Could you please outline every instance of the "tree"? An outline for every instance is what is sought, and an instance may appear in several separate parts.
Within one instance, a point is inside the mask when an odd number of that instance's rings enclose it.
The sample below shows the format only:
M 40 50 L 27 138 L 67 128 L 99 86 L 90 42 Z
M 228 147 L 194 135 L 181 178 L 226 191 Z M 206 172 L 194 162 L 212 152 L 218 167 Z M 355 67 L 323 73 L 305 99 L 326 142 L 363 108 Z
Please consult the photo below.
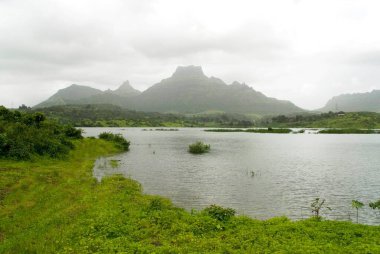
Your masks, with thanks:
M 319 199 L 321 198 L 316 198 L 311 204 L 312 214 L 313 212 L 314 217 L 319 219 L 320 217 L 320 210 L 324 207 L 325 199 L 321 200 Z M 329 207 L 325 206 L 328 210 L 333 210 Z
M 363 203 L 357 200 L 352 200 L 352 207 L 356 209 L 357 213 L 356 214 L 356 223 L 358 223 L 358 212 L 360 207 L 361 209 L 364 205 Z

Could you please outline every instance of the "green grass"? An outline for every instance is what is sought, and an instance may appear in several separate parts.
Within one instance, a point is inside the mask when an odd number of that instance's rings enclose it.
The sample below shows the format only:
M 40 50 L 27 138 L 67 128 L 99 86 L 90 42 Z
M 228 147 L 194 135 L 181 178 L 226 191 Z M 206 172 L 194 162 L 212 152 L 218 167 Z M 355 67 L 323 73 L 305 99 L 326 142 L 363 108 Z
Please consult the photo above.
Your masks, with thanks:
M 264 221 L 252 219 L 244 216 L 234 216 L 234 211 L 214 206 L 199 212 L 188 212 L 175 206 L 167 199 L 161 197 L 142 194 L 142 186 L 135 181 L 117 175 L 103 179 L 100 183 L 93 178 L 92 169 L 95 159 L 99 156 L 109 155 L 120 151 L 113 143 L 96 139 L 84 139 L 75 143 L 76 147 L 66 160 L 47 159 L 31 162 L 0 161 L 0 253 L 180 253 L 380 253 L 380 227 L 333 221 L 320 221 L 313 219 L 292 222 L 284 216 Z
M 348 128 L 350 129 L 327 129 L 321 130 L 317 133 L 322 134 L 378 134 L 379 132 L 374 130 L 366 129 L 354 129 Z
M 119 167 L 119 163 L 118 160 L 110 160 L 110 162 L 111 168 L 115 168 Z

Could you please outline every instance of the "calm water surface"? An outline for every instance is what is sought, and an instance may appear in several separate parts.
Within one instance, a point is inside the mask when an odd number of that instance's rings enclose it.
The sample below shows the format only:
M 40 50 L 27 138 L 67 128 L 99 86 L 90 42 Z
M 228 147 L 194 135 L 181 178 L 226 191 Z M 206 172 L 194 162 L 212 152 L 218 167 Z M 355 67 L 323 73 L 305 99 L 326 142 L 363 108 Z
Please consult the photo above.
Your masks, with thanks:
M 112 173 L 121 173 L 142 183 L 145 193 L 157 194 L 170 198 L 176 205 L 189 209 L 201 209 L 211 204 L 217 204 L 236 209 L 238 213 L 261 219 L 284 215 L 295 220 L 310 217 L 310 203 L 317 197 L 326 199 L 326 203 L 332 210 L 321 213 L 330 219 L 347 220 L 355 218 L 355 211 L 351 207 L 351 199 L 357 199 L 366 203 L 367 207 L 360 211 L 360 222 L 369 224 L 380 223 L 380 216 L 368 208 L 368 202 L 380 199 L 380 135 L 266 134 L 244 133 L 221 133 L 205 132 L 201 129 L 181 128 L 177 131 L 144 131 L 140 128 L 84 128 L 87 136 L 95 136 L 104 131 L 123 134 L 131 143 L 130 151 L 113 157 L 121 161 L 119 168 L 95 167 L 94 175 L 99 178 Z M 192 155 L 187 152 L 188 144 L 201 140 L 211 145 L 211 152 L 201 155 Z

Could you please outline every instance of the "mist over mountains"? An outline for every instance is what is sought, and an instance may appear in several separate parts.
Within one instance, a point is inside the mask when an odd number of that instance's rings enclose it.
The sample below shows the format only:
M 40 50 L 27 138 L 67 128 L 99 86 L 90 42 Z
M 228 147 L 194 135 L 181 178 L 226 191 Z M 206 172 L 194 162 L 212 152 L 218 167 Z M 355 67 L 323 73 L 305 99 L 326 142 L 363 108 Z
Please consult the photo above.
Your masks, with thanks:
M 181 66 L 176 69 L 172 76 L 152 86 L 143 92 L 136 90 L 127 82 L 123 83 L 116 91 L 109 90 L 103 91 L 86 86 L 72 85 L 59 91 L 47 100 L 35 106 L 35 108 L 42 107 L 47 107 L 57 105 L 82 104 L 111 104 L 134 110 L 156 112 L 189 113 L 218 112 L 253 114 L 283 114 L 300 112 L 304 111 L 291 102 L 268 97 L 243 83 L 240 83 L 236 81 L 229 85 L 220 79 L 213 77 L 207 77 L 203 72 L 202 68 L 198 66 L 189 66 L 183 67 Z
M 372 92 L 362 93 L 344 94 L 331 98 L 326 104 L 320 111 L 325 111 L 323 112 L 332 111 L 339 111 L 352 112 L 361 111 L 380 112 L 380 90 L 373 90 Z
M 75 84 L 60 90 L 55 94 L 45 101 L 35 106 L 35 108 L 47 107 L 59 105 L 102 104 L 110 104 L 133 110 L 150 112 L 173 113 L 197 113 L 218 112 L 263 115 L 271 115 L 301 113 L 307 111 L 288 101 L 268 97 L 245 84 L 235 81 L 231 84 L 227 84 L 219 78 L 206 76 L 200 66 L 179 66 L 171 76 L 152 86 L 143 92 L 133 88 L 129 81 L 125 81 L 118 89 L 114 90 L 109 89 L 104 91 L 86 86 L 76 85 Z M 363 111 L 380 112 L 380 90 L 373 90 L 372 92 L 366 93 L 345 94 L 334 97 L 327 102 L 325 106 L 317 111 L 325 112 L 332 111 L 343 111 L 350 112 Z

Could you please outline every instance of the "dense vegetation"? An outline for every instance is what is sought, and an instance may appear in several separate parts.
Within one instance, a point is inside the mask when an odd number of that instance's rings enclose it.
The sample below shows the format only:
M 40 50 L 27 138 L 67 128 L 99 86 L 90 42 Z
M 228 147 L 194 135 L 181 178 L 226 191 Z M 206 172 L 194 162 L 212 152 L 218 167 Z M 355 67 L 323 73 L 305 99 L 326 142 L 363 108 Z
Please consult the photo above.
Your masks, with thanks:
M 128 151 L 129 150 L 130 142 L 125 139 L 121 134 L 115 134 L 108 132 L 104 132 L 100 134 L 99 133 L 99 138 L 102 139 L 112 142 L 120 149 L 124 151 Z
M 73 148 L 72 140 L 82 138 L 81 131 L 68 125 L 61 125 L 54 121 L 47 120 L 44 114 L 36 112 L 37 113 L 26 113 L 18 111 L 11 111 L 0 105 L 0 158 L 9 158 L 21 160 L 31 159 L 32 157 L 39 156 L 60 157 L 68 154 L 69 150 Z
M 266 126 L 282 127 L 319 128 L 339 128 L 362 129 L 375 129 L 380 128 L 380 113 L 366 112 L 353 112 L 349 113 L 341 112 L 328 112 L 330 113 L 312 114 L 304 114 L 290 115 L 286 116 L 284 115 L 280 115 L 275 117 L 267 118 L 262 119 L 260 124 Z
M 208 129 L 204 131 L 213 132 L 241 132 L 260 133 L 271 133 L 284 134 L 292 132 L 292 130 L 291 129 L 277 128 L 265 128 L 247 129 L 229 129 L 223 128 L 225 129 Z
M 38 110 L 45 113 L 48 117 L 53 118 L 64 124 L 70 124 L 81 127 L 160 127 L 158 126 L 167 127 L 250 127 L 254 125 L 253 120 L 249 117 L 238 114 L 212 113 L 206 114 L 193 114 L 189 115 L 156 113 L 152 112 L 142 112 L 124 109 L 117 106 L 105 104 L 97 105 L 77 105 L 55 106 L 47 108 L 39 108 Z M 24 107 L 25 110 L 32 110 L 27 108 Z
M 202 211 L 188 212 L 172 205 L 169 200 L 156 196 L 143 195 L 141 185 L 134 181 L 120 176 L 107 177 L 99 183 L 92 177 L 93 161 L 99 156 L 120 151 L 112 143 L 97 139 L 84 139 L 74 142 L 76 147 L 66 160 L 55 160 L 44 158 L 37 162 L 18 162 L 6 160 L 0 161 L 0 253 L 113 253 L 117 252 L 134 253 L 319 253 L 380 253 L 380 227 L 355 224 L 349 222 L 327 221 L 313 218 L 294 222 L 284 217 L 276 218 L 264 221 L 252 219 L 245 216 L 236 216 L 232 209 L 211 206 Z
M 376 134 L 380 132 L 374 130 L 368 129 L 362 130 L 364 129 L 324 129 L 317 132 L 320 134 Z
M 208 152 L 210 149 L 210 145 L 208 144 L 206 144 L 200 141 L 198 141 L 194 143 L 189 145 L 188 151 L 191 153 L 196 154 L 200 154 Z

